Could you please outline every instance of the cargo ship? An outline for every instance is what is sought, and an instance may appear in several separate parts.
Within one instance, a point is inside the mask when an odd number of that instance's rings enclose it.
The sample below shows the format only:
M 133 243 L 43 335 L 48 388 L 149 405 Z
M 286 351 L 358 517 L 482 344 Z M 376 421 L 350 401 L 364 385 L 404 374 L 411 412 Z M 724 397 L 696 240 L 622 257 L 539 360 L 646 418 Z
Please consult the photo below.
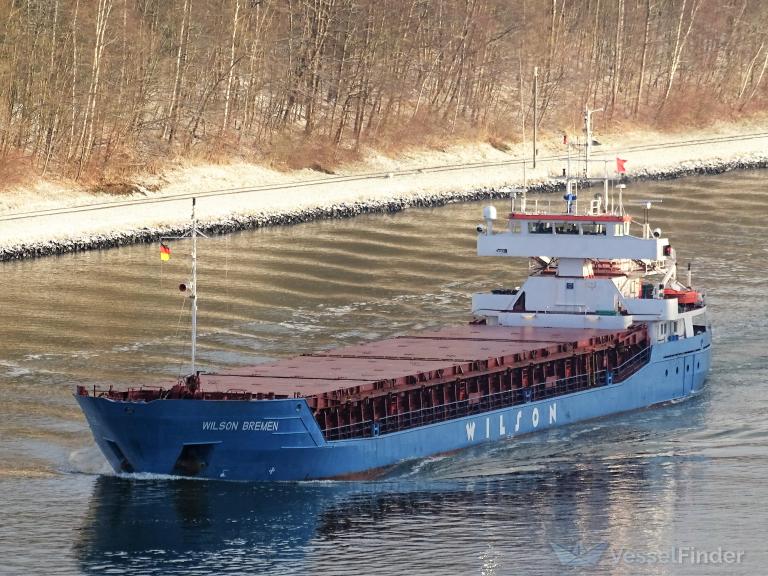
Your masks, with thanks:
M 509 215 L 500 219 L 494 206 L 484 207 L 482 223 L 476 227 L 477 253 L 480 257 L 529 259 L 529 274 L 522 286 L 472 295 L 472 317 L 467 324 L 317 352 L 245 368 L 214 372 L 197 370 L 195 360 L 197 298 L 196 273 L 197 222 L 192 218 L 192 282 L 181 287 L 192 301 L 192 368 L 184 378 L 120 389 L 77 386 L 75 396 L 103 453 L 115 471 L 251 481 L 375 478 L 400 462 L 452 452 L 491 441 L 512 442 L 522 435 L 687 398 L 702 390 L 710 368 L 711 338 L 704 294 L 692 287 L 690 265 L 685 283 L 678 277 L 677 255 L 668 238 L 648 224 L 648 205 L 644 223 L 631 218 L 622 202 L 623 185 L 604 179 L 604 189 L 579 205 L 580 181 L 568 179 L 562 205 L 554 210 L 523 198 L 512 198 Z

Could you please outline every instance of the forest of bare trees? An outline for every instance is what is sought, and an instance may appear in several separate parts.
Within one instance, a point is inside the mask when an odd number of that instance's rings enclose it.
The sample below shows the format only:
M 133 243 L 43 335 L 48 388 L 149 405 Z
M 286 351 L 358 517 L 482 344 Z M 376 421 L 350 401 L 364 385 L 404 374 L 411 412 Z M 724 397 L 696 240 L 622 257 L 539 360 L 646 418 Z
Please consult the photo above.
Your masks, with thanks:
M 768 61 L 768 3 L 761 0 L 5 0 L 0 7 L 0 155 L 6 163 L 22 164 L 38 172 L 86 179 L 159 167 L 170 158 L 249 158 L 295 166 L 311 164 L 313 154 L 342 154 L 363 145 L 395 149 L 401 143 L 417 144 L 426 137 L 519 139 L 522 113 L 530 126 L 532 67 L 539 67 L 538 125 L 548 131 L 572 127 L 585 104 L 605 108 L 600 122 L 623 126 L 676 126 L 755 111 L 765 105 Z

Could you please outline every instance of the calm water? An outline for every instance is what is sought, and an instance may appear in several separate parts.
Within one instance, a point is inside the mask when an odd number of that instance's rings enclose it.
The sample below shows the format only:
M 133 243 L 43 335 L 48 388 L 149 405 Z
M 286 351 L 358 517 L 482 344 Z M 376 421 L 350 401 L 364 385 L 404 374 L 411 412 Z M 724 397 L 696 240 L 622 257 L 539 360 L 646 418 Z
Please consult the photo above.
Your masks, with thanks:
M 499 574 L 756 574 L 768 571 L 768 512 L 768 351 L 765 220 L 768 215 L 767 173 L 744 173 L 631 186 L 627 199 L 664 198 L 653 211 L 654 222 L 669 234 L 682 260 L 694 257 L 695 282 L 707 288 L 715 331 L 714 364 L 707 392 L 688 402 L 599 421 L 402 466 L 375 484 L 330 482 L 264 485 L 110 475 L 70 394 L 77 383 L 140 383 L 186 370 L 188 317 L 175 286 L 186 277 L 183 243 L 174 244 L 174 258 L 161 269 L 156 246 L 143 246 L 0 265 L 0 573 L 5 574 Z M 480 220 L 481 205 L 464 205 L 250 232 L 204 241 L 200 261 L 201 355 L 209 367 L 231 366 L 430 327 L 466 321 L 471 291 L 522 283 L 526 263 L 474 257 L 474 227 Z M 673 548 L 742 553 L 740 565 L 652 562 Z M 594 547 L 593 567 L 563 567 L 552 545 Z

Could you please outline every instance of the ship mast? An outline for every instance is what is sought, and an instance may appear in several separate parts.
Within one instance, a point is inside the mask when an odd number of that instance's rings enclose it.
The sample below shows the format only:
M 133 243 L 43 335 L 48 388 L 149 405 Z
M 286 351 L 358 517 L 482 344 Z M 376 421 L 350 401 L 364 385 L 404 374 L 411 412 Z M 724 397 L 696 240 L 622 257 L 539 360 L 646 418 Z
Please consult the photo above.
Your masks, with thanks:
M 585 106 L 584 121 L 584 130 L 586 138 L 585 147 L 585 161 L 584 176 L 589 179 L 589 166 L 591 159 L 591 155 L 593 143 L 592 118 L 592 115 L 597 112 L 602 112 L 603 108 L 597 109 L 591 109 L 587 106 Z
M 207 237 L 204 233 L 200 231 L 197 224 L 196 211 L 196 198 L 192 197 L 191 227 L 189 231 L 180 236 L 167 236 L 161 237 L 161 241 L 168 240 L 178 240 L 190 238 L 192 243 L 191 252 L 191 276 L 188 282 L 182 283 L 179 286 L 180 291 L 186 295 L 191 301 L 191 370 L 186 380 L 191 387 L 195 385 L 197 374 L 196 351 L 197 329 L 197 238 L 198 236 Z
M 196 199 L 192 197 L 191 234 L 190 232 L 192 243 L 191 257 L 192 263 L 190 288 L 191 312 L 191 373 L 194 377 L 196 373 L 196 348 L 197 326 L 197 295 L 196 291 L 197 279 L 197 260 L 196 249 L 197 227 L 196 217 L 195 213 Z

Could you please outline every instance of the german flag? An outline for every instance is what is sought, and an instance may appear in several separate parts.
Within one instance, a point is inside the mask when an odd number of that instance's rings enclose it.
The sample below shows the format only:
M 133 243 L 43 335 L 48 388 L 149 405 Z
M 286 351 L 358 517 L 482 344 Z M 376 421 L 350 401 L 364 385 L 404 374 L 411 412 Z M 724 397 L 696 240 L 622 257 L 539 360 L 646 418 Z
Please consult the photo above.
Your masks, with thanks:
M 160 255 L 161 261 L 166 261 L 170 260 L 171 256 L 171 251 L 169 247 L 164 243 L 161 243 L 160 248 Z

